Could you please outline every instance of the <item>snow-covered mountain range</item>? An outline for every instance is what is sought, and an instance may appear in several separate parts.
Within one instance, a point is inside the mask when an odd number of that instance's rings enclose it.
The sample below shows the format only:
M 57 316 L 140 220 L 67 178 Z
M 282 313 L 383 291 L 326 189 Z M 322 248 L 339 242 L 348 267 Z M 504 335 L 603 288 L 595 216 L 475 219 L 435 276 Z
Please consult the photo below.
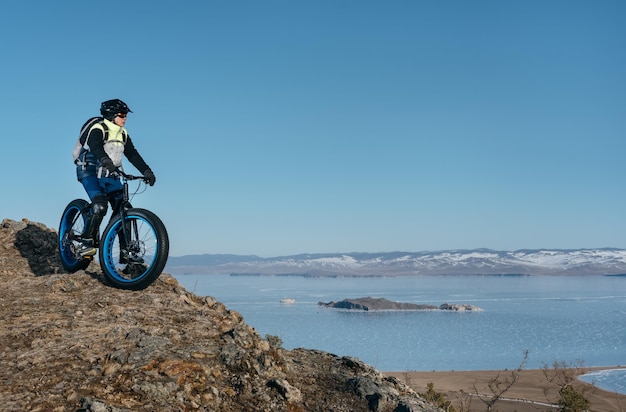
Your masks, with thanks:
M 605 248 L 599 249 L 555 250 L 546 249 L 507 251 L 497 251 L 488 249 L 452 250 L 429 252 L 344 253 L 306 254 L 267 258 L 255 256 L 231 255 L 193 255 L 169 258 L 166 271 L 173 274 L 226 274 L 271 275 L 334 276 L 389 276 L 412 275 L 611 275 L 626 274 L 626 250 L 622 249 Z

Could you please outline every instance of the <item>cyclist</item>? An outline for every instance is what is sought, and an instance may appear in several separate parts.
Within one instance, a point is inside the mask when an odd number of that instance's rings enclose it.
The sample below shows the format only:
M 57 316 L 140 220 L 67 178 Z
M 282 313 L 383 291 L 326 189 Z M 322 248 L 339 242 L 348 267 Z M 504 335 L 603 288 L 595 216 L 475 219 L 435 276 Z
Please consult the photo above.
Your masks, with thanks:
M 122 184 L 116 172 L 118 168 L 122 168 L 122 154 L 141 172 L 150 186 L 154 185 L 156 179 L 154 174 L 138 152 L 124 127 L 128 113 L 133 113 L 125 102 L 118 99 L 112 99 L 101 103 L 100 112 L 104 119 L 90 128 L 84 145 L 76 162 L 77 179 L 81 182 L 91 201 L 92 205 L 90 215 L 86 224 L 82 243 L 78 252 L 83 256 L 93 256 L 96 252 L 96 242 L 100 225 L 107 212 L 107 196 L 117 190 L 120 194 L 110 199 L 112 208 L 121 197 Z

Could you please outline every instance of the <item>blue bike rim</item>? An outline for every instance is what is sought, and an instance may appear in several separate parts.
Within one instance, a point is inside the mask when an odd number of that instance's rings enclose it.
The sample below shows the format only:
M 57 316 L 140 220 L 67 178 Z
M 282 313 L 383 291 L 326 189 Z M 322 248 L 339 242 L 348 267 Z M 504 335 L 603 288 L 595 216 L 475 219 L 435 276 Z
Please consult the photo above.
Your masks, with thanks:
M 121 272 L 126 265 L 120 264 L 119 242 L 117 234 L 121 230 L 122 220 L 118 220 L 106 234 L 105 238 L 101 240 L 100 246 L 103 250 L 104 260 L 100 263 L 105 266 L 107 271 L 117 282 L 124 283 L 134 283 L 145 277 L 150 271 L 156 262 L 160 246 L 157 241 L 157 234 L 151 223 L 143 217 L 137 215 L 129 214 L 127 220 L 135 221 L 140 228 L 140 237 L 139 241 L 144 242 L 145 250 L 143 255 L 145 266 L 145 270 L 132 278 L 127 277 Z

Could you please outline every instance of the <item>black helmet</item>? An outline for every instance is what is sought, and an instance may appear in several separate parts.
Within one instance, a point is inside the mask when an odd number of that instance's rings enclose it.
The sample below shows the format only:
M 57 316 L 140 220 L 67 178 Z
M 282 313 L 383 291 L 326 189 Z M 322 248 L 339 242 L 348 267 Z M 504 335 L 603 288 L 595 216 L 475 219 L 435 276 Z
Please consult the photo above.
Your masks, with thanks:
M 127 106 L 127 104 L 122 101 L 118 99 L 113 99 L 101 103 L 100 114 L 106 119 L 112 121 L 119 113 L 126 114 L 133 111 Z

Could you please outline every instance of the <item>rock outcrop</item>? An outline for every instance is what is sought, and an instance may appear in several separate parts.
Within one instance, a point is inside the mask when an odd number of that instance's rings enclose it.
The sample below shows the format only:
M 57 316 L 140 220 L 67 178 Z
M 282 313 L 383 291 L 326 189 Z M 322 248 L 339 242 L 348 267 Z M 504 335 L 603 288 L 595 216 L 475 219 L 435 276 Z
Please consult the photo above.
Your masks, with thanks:
M 123 291 L 106 286 L 95 262 L 86 271 L 64 274 L 56 254 L 56 232 L 40 224 L 25 221 L 17 222 L 5 219 L 0 226 L 0 383 L 0 404 L 3 410 L 58 411 L 368 411 L 439 411 L 398 380 L 384 375 L 359 360 L 314 350 L 299 349 L 289 351 L 272 345 L 245 323 L 240 314 L 227 308 L 212 297 L 199 297 L 187 291 L 171 276 L 164 274 L 144 291 Z
M 439 308 L 433 305 L 429 305 L 395 302 L 382 298 L 364 297 L 366 298 L 349 299 L 345 299 L 341 301 L 322 302 L 318 302 L 319 305 L 332 308 L 369 311 L 382 310 L 434 310 Z
M 482 311 L 480 307 L 464 304 L 452 304 L 444 303 L 438 307 L 433 305 L 423 304 L 416 304 L 391 301 L 383 298 L 364 297 L 366 298 L 349 299 L 345 299 L 341 301 L 322 302 L 318 302 L 318 305 L 331 308 L 354 310 L 372 311 L 383 310 L 435 310 L 458 311 Z
M 479 307 L 473 305 L 465 304 L 451 304 L 445 303 L 440 306 L 440 310 L 457 311 L 469 311 L 478 312 L 483 311 L 483 309 Z

